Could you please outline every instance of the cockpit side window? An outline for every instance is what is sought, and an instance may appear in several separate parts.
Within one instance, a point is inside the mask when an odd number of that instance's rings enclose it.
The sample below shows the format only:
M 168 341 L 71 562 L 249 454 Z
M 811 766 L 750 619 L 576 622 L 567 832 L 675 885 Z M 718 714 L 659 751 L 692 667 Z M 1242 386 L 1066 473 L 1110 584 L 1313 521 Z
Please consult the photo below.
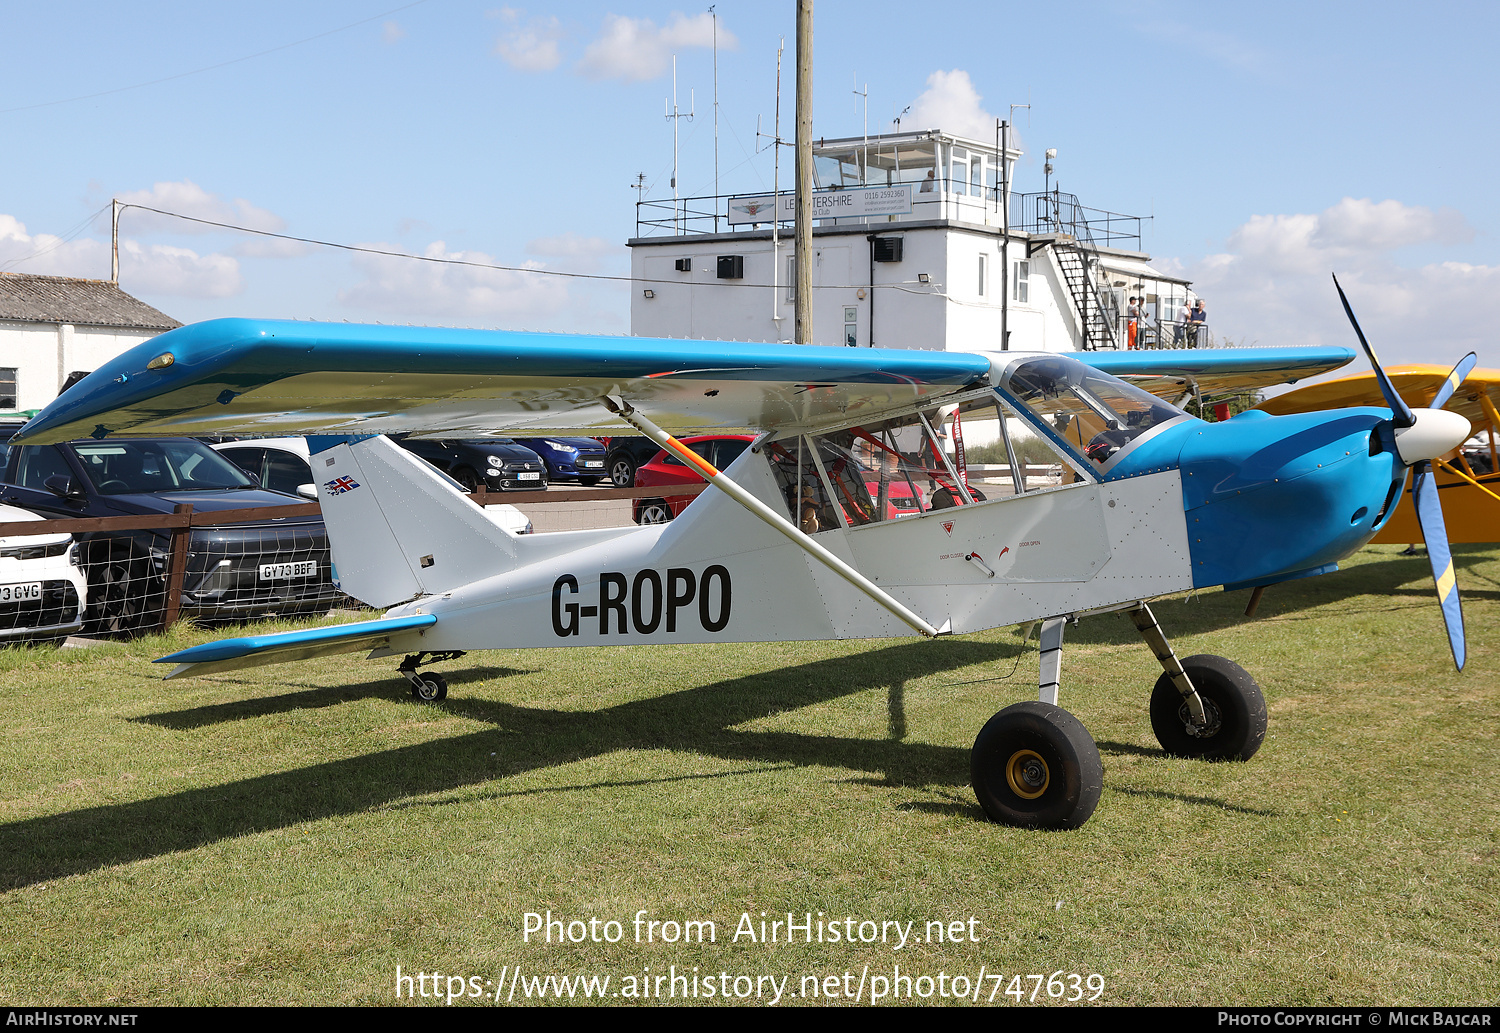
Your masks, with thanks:
M 1002 386 L 1034 415 L 1096 469 L 1102 467 L 1151 429 L 1186 415 L 1179 408 L 1123 381 L 1062 355 L 1023 360 L 1010 368 L 1002 378 Z

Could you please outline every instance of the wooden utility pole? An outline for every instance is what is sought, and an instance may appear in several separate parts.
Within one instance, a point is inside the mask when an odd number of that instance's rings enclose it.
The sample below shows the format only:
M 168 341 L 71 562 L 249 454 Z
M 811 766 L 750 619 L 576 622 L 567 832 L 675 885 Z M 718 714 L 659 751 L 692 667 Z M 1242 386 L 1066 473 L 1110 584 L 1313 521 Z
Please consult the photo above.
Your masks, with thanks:
M 812 148 L 812 86 L 813 0 L 798 0 L 796 47 L 797 72 L 796 76 L 795 205 L 795 341 L 800 344 L 813 344 L 812 305 L 812 269 L 811 252 L 813 171 Z

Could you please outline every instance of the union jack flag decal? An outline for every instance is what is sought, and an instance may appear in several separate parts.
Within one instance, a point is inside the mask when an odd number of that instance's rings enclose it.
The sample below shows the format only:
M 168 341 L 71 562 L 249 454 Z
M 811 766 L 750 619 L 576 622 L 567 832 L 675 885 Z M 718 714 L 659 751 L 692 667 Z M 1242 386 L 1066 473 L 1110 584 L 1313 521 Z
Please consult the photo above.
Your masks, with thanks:
M 361 486 L 350 477 L 346 476 L 326 482 L 324 486 L 330 496 L 336 496 L 353 490 Z

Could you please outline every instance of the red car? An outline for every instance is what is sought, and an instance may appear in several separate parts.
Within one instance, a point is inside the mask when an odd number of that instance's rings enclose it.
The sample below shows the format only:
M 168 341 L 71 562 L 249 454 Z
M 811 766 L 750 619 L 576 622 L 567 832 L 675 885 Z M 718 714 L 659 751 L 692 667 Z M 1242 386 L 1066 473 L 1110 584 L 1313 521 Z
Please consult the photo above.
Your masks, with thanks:
M 635 469 L 635 487 L 666 487 L 703 482 L 698 473 L 664 450 L 659 450 L 651 460 Z M 727 468 L 753 441 L 752 435 L 708 435 L 680 439 L 692 450 L 720 470 Z M 633 500 L 633 515 L 636 522 L 642 524 L 664 523 L 679 515 L 695 496 L 691 495 L 665 496 Z M 887 519 L 923 512 L 925 508 L 925 492 L 919 487 L 915 496 L 905 479 L 889 483 Z M 872 498 L 878 497 L 879 480 L 867 480 L 867 487 Z M 869 471 L 864 471 L 867 478 L 874 475 Z
M 636 487 L 667 487 L 678 485 L 702 483 L 703 479 L 698 473 L 664 450 L 659 450 L 652 459 L 635 470 L 634 483 Z M 720 470 L 727 468 L 753 441 L 752 435 L 708 435 L 683 438 L 682 443 Z M 642 524 L 666 523 L 681 512 L 696 497 L 691 495 L 633 499 L 633 515 L 636 522 Z

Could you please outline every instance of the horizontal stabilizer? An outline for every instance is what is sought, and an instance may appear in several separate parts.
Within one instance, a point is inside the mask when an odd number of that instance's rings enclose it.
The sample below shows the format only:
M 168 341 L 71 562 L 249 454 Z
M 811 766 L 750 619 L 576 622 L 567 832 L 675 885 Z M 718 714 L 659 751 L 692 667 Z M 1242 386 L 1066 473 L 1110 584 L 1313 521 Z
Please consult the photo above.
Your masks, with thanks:
M 386 645 L 393 634 L 424 629 L 438 623 L 435 615 L 421 614 L 404 617 L 367 621 L 266 635 L 249 636 L 206 643 L 157 659 L 154 663 L 175 663 L 179 665 L 164 677 L 168 679 L 190 673 L 204 674 L 368 649 Z

